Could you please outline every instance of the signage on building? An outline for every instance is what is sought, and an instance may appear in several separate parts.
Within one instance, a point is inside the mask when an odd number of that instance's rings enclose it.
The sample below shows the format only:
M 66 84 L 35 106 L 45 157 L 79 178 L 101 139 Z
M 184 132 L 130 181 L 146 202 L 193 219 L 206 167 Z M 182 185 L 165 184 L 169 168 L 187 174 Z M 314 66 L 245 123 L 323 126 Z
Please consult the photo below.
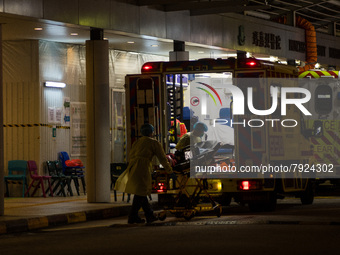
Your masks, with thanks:
M 273 50 L 280 50 L 281 48 L 281 37 L 280 35 L 276 35 L 272 33 L 265 33 L 261 31 L 253 31 L 252 36 L 252 44 L 259 47 L 269 48 Z
M 240 25 L 239 27 L 238 42 L 239 45 L 242 46 L 245 44 L 245 37 L 244 26 Z

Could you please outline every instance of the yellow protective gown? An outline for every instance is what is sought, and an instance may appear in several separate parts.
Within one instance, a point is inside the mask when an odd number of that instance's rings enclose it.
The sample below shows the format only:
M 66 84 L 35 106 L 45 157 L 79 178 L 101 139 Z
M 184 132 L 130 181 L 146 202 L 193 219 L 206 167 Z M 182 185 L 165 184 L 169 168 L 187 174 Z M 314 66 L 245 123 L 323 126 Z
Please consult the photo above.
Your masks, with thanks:
M 152 186 L 152 180 L 151 175 L 153 170 L 152 163 L 152 159 L 155 155 L 164 168 L 168 173 L 172 173 L 172 169 L 167 159 L 163 149 L 160 143 L 156 140 L 147 136 L 143 136 L 134 143 L 129 154 L 129 164 L 126 170 L 119 177 L 116 182 L 115 188 L 116 190 L 130 194 L 133 194 L 141 196 L 146 196 L 151 194 Z

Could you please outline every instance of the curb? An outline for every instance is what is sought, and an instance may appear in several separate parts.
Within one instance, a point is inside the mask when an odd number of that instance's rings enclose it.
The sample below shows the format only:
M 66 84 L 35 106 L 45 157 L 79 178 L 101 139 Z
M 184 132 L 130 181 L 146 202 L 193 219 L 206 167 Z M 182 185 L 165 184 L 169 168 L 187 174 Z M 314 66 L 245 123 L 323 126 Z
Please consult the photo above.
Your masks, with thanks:
M 79 212 L 38 217 L 32 218 L 12 220 L 4 221 L 0 222 L 0 234 L 6 234 L 24 232 L 41 229 L 43 228 L 59 226 L 87 221 L 105 219 L 117 217 L 124 216 L 128 215 L 131 205 L 126 205 L 122 206 L 118 206 L 110 208 L 103 209 L 91 210 L 83 212 Z

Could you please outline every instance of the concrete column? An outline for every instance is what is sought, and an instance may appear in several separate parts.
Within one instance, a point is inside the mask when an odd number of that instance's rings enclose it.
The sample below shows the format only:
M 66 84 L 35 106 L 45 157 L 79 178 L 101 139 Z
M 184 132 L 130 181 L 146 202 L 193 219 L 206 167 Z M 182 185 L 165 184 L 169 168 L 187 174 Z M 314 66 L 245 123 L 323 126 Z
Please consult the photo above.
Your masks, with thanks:
M 169 60 L 172 61 L 185 61 L 189 60 L 189 52 L 187 51 L 185 51 L 185 42 L 181 41 L 176 41 L 175 39 L 174 44 L 174 51 L 169 52 Z
M 332 22 L 328 24 L 328 34 L 335 36 L 336 36 L 336 23 L 334 22 Z
M 4 213 L 4 180 L 4 145 L 3 126 L 3 74 L 2 53 L 2 26 L 0 23 L 0 216 L 5 214 Z
M 86 41 L 86 100 L 87 122 L 87 152 L 86 173 L 87 195 L 87 200 L 89 203 L 96 202 L 110 202 L 110 185 L 111 181 L 110 174 L 110 132 L 109 99 L 109 62 L 108 41 L 103 40 L 103 29 L 91 29 L 91 40 Z
M 295 28 L 296 22 L 296 13 L 295 11 L 291 11 L 287 13 L 287 20 L 286 24 L 292 26 L 294 26 Z
M 243 51 L 241 51 L 237 50 L 237 59 L 242 59 L 247 58 L 247 52 Z

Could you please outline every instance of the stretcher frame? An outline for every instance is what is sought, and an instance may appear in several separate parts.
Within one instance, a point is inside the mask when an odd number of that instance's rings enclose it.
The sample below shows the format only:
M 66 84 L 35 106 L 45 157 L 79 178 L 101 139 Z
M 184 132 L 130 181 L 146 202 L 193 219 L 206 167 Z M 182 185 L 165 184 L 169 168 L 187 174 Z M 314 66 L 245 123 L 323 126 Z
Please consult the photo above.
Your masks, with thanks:
M 163 221 L 166 219 L 167 211 L 179 218 L 183 217 L 184 219 L 189 220 L 195 216 L 197 212 L 212 211 L 216 214 L 217 217 L 220 217 L 222 213 L 222 206 L 216 202 L 214 200 L 211 195 L 207 190 L 207 178 L 190 178 L 190 168 L 180 171 L 173 171 L 176 175 L 176 183 L 178 187 L 178 193 L 174 194 L 174 205 L 169 208 L 164 208 L 164 210 L 158 213 L 159 220 Z M 200 204 L 198 200 L 205 196 L 209 201 L 211 205 L 204 204 Z M 186 188 L 193 187 L 194 190 L 191 195 Z M 195 180 L 195 184 L 188 184 L 190 179 Z M 180 203 L 182 203 L 183 197 L 186 198 L 186 202 L 184 205 Z M 204 196 L 200 196 L 203 193 Z

